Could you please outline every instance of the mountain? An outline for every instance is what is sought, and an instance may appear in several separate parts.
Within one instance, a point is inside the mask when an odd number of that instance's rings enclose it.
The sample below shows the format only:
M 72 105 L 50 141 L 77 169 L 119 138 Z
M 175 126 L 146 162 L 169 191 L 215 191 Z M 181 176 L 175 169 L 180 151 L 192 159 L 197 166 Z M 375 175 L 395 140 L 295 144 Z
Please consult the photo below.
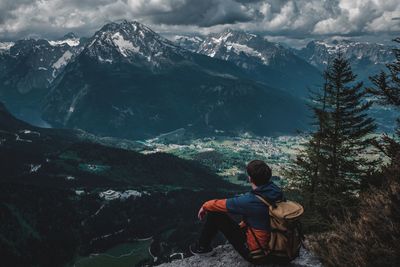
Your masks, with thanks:
M 34 123 L 38 123 L 38 112 L 41 102 L 48 92 L 49 86 L 66 65 L 71 60 L 81 51 L 82 47 L 77 37 L 70 37 L 55 41 L 28 39 L 16 41 L 15 43 L 0 44 L 0 99 L 7 104 L 11 111 L 19 117 Z
M 81 45 L 82 43 L 82 39 L 78 37 L 75 33 L 71 32 L 69 32 L 62 37 L 55 40 L 51 40 L 47 41 L 53 46 L 58 46 L 66 44 L 71 47 L 76 47 Z M 84 37 L 83 39 L 85 39 Z
M 232 194 L 241 188 L 228 183 L 198 163 L 181 159 L 171 155 L 159 153 L 145 155 L 132 151 L 105 146 L 81 138 L 76 131 L 57 129 L 45 129 L 32 126 L 12 116 L 0 102 L 0 193 L 0 252 L 4 267 L 41 266 L 45 267 L 81 265 L 75 263 L 85 257 L 90 258 L 110 250 L 118 251 L 119 245 L 123 244 L 126 250 L 130 245 L 138 253 L 128 262 L 133 266 L 140 261 L 147 264 L 154 262 L 147 252 L 150 247 L 163 249 L 151 251 L 160 262 L 165 261 L 174 250 L 184 251 L 195 238 L 198 228 L 194 211 L 207 199 Z M 143 257 L 137 256 L 144 250 Z M 152 237 L 146 241 L 140 239 Z
M 118 23 L 110 23 L 104 26 L 90 38 L 82 52 L 68 65 L 52 84 L 51 90 L 44 104 L 44 118 L 57 127 L 80 128 L 96 134 L 130 138 L 144 138 L 181 128 L 189 128 L 199 134 L 219 130 L 231 133 L 249 131 L 259 134 L 271 134 L 281 132 L 290 132 L 302 127 L 305 111 L 303 103 L 299 100 L 280 90 L 252 81 L 250 76 L 240 68 L 229 62 L 194 53 L 180 47 L 138 22 L 123 21 Z
M 384 65 L 395 60 L 392 50 L 395 47 L 376 43 L 360 42 L 348 40 L 334 40 L 330 42 L 324 41 L 312 41 L 307 44 L 307 46 L 294 52 L 308 62 L 322 71 L 324 70 L 331 59 L 340 52 L 349 60 L 354 71 L 361 80 L 368 83 L 368 77 L 377 74 L 386 67 Z
M 197 52 L 199 49 L 199 48 L 204 41 L 205 38 L 201 36 L 192 36 L 178 35 L 174 35 L 172 39 L 175 43 L 184 48 L 188 50 L 193 52 Z
M 307 88 L 320 84 L 321 74 L 317 69 L 296 55 L 289 49 L 278 44 L 270 42 L 259 35 L 245 32 L 228 29 L 218 34 L 211 34 L 203 39 L 199 37 L 186 37 L 178 36 L 175 41 L 188 49 L 208 56 L 232 62 L 241 68 L 253 78 L 266 84 L 273 87 L 281 88 L 294 95 L 299 96 L 304 96 L 308 93 Z

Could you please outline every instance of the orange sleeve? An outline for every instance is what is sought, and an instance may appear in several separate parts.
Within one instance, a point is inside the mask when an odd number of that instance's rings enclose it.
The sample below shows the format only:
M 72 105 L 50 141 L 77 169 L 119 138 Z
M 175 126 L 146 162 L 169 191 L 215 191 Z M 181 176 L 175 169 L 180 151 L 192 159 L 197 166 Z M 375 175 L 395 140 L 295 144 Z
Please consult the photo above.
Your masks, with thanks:
M 226 203 L 226 199 L 214 199 L 216 200 L 211 200 L 206 202 L 203 204 L 203 208 L 207 211 L 220 212 L 227 212 Z

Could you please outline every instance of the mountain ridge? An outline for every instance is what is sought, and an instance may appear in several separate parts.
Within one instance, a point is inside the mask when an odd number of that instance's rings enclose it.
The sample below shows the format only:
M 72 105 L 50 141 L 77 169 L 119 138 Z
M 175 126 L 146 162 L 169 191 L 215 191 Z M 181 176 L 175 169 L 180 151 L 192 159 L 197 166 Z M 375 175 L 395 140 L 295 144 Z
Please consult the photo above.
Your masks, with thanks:
M 215 34 L 210 34 L 202 38 L 196 36 L 192 37 L 184 37 L 176 38 L 176 42 L 189 50 L 215 58 L 217 58 L 231 62 L 241 68 L 251 76 L 255 80 L 268 84 L 273 87 L 279 88 L 297 96 L 304 97 L 307 93 L 307 88 L 314 86 L 320 81 L 320 72 L 313 66 L 296 55 L 289 49 L 277 43 L 273 43 L 258 35 L 239 30 L 226 29 L 225 31 Z
M 38 125 L 47 125 L 43 118 L 58 127 L 81 128 L 85 130 L 95 130 L 97 134 L 112 135 L 112 132 L 98 131 L 92 126 L 87 128 L 81 123 L 70 122 L 79 110 L 79 99 L 85 99 L 93 86 L 100 88 L 105 84 L 124 93 L 141 95 L 141 103 L 131 102 L 114 105 L 110 102 L 114 95 L 108 95 L 109 103 L 103 103 L 97 112 L 100 114 L 104 111 L 109 114 L 105 124 L 109 124 L 113 116 L 116 125 L 109 125 L 110 129 L 117 128 L 122 124 L 149 125 L 144 120 L 150 121 L 150 131 L 139 130 L 137 137 L 149 137 L 191 125 L 196 125 L 196 130 L 221 131 L 249 131 L 261 134 L 290 133 L 302 128 L 303 111 L 293 113 L 302 115 L 295 118 L 284 115 L 277 122 L 278 128 L 259 131 L 242 123 L 236 124 L 226 117 L 230 111 L 219 110 L 226 115 L 211 122 L 216 108 L 227 103 L 226 96 L 235 92 L 254 90 L 264 91 L 265 107 L 270 106 L 267 113 L 257 111 L 252 116 L 264 116 L 268 113 L 283 114 L 288 112 L 270 103 L 273 97 L 296 106 L 304 105 L 303 100 L 308 94 L 308 88 L 315 88 L 320 82 L 324 65 L 313 64 L 312 56 L 305 56 L 313 46 L 309 43 L 308 50 L 297 51 L 269 41 L 259 35 L 241 31 L 229 30 L 206 36 L 178 37 L 175 42 L 170 41 L 139 22 L 123 20 L 105 25 L 90 38 L 80 38 L 71 32 L 56 40 L 32 39 L 23 40 L 12 43 L 0 43 L 0 69 L 0 96 L 15 115 Z M 205 98 L 202 104 L 196 105 L 196 111 L 186 113 L 197 113 L 194 119 L 185 118 L 174 106 L 168 105 L 170 121 L 181 120 L 180 124 L 172 122 L 171 127 L 156 125 L 161 115 L 168 113 L 155 108 L 164 96 L 156 97 L 159 89 L 161 95 L 168 94 L 167 101 L 193 101 L 196 97 L 200 100 L 199 91 L 213 98 L 208 107 Z M 361 79 L 367 79 L 371 68 L 377 71 L 384 65 L 363 58 L 358 61 L 356 56 L 356 71 L 361 70 Z M 329 55 L 340 46 L 355 47 L 349 42 L 339 42 L 326 46 L 319 41 L 313 43 L 314 47 L 320 45 L 322 64 L 325 54 Z M 361 43 L 357 43 L 357 49 L 351 50 L 361 54 L 371 52 L 371 56 L 382 50 L 382 54 L 390 56 L 386 46 L 375 45 L 375 50 Z M 138 110 L 143 101 L 147 109 L 135 123 L 131 122 L 132 114 L 142 113 Z M 85 79 L 88 75 L 99 75 L 104 84 L 98 84 L 94 76 L 89 83 Z M 154 86 L 159 88 L 152 94 L 138 91 L 145 90 L 151 91 Z M 226 123 L 218 130 L 218 123 L 231 121 L 230 128 Z M 286 121 L 293 122 L 293 127 L 281 126 Z M 190 99 L 186 94 L 193 89 L 194 98 Z M 66 92 L 60 92 L 59 87 L 66 87 Z M 248 107 L 254 107 L 254 103 L 247 103 Z M 92 94 L 93 99 L 102 94 Z M 270 117 L 271 123 L 275 122 L 274 117 Z M 82 72 L 82 68 L 93 69 Z M 69 77 L 74 74 L 74 82 Z M 85 117 L 95 115 L 81 114 Z M 164 89 L 168 84 L 171 89 Z M 284 95 L 283 91 L 293 96 Z M 126 127 L 125 132 L 132 131 Z M 98 89 L 104 93 L 106 89 Z M 131 135 L 125 133 L 124 138 Z M 364 63 L 371 67 L 365 68 Z M 378 61 L 384 63 L 387 59 Z M 213 90 L 215 95 L 211 96 Z
M 111 23 L 102 27 L 87 43 L 82 53 L 71 62 L 53 84 L 44 107 L 44 118 L 58 127 L 79 128 L 102 135 L 112 135 L 118 133 L 119 137 L 144 138 L 181 128 L 190 128 L 196 132 L 220 130 L 227 131 L 253 131 L 263 133 L 294 131 L 296 127 L 301 128 L 301 119 L 293 119 L 290 114 L 296 113 L 301 118 L 305 111 L 301 101 L 278 89 L 271 88 L 253 81 L 240 68 L 229 62 L 193 53 L 177 46 L 139 23 L 123 21 L 119 23 Z M 278 105 L 277 101 L 292 103 L 287 105 Z M 271 120 L 271 124 L 267 125 L 267 120 Z M 149 61 L 149 57 L 157 59 Z M 99 59 L 103 64 L 98 64 Z
M 328 63 L 334 55 L 340 52 L 349 60 L 354 71 L 358 75 L 360 79 L 367 83 L 368 83 L 368 77 L 375 74 L 384 69 L 386 64 L 394 60 L 394 55 L 392 49 L 396 47 L 377 43 L 362 42 L 347 40 L 336 40 L 328 41 L 317 40 L 309 42 L 305 47 L 299 50 L 293 50 L 297 55 L 316 67 L 321 70 L 325 69 Z

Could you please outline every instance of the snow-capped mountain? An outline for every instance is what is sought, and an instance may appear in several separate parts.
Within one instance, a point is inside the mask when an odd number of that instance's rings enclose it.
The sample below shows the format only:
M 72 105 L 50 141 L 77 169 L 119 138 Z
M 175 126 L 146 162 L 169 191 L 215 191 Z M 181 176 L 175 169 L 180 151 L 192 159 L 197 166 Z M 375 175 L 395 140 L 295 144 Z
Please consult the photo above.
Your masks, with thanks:
M 105 63 L 122 62 L 156 68 L 171 63 L 171 58 L 182 58 L 185 51 L 170 41 L 156 33 L 146 26 L 137 22 L 130 22 L 126 20 L 119 23 L 116 22 L 110 23 L 101 28 L 93 37 L 88 40 L 88 45 L 82 53 L 96 59 L 101 63 Z
M 208 36 L 201 44 L 197 52 L 204 54 L 211 57 L 216 57 L 221 59 L 234 61 L 243 68 L 252 68 L 256 62 L 266 65 L 272 65 L 277 63 L 281 64 L 283 62 L 277 62 L 276 58 L 283 57 L 287 57 L 291 56 L 291 52 L 278 44 L 269 42 L 260 36 L 258 35 L 247 33 L 243 31 L 235 31 L 229 29 L 219 34 Z M 248 62 L 249 58 L 253 61 Z
M 30 39 L 20 40 L 16 42 L 0 43 L 0 49 L 2 52 L 1 62 L 6 71 L 2 76 L 7 76 L 7 78 L 12 78 L 8 74 L 11 72 L 17 76 L 19 71 L 15 68 L 21 68 L 21 63 L 28 69 L 25 69 L 24 73 L 20 73 L 19 80 L 17 84 L 17 90 L 21 93 L 26 93 L 35 88 L 40 88 L 47 87 L 51 82 L 61 71 L 73 57 L 80 53 L 82 49 L 79 38 L 73 37 L 69 34 L 62 39 L 56 40 Z M 37 78 L 33 80 L 32 78 Z
M 360 79 L 368 83 L 368 77 L 376 74 L 381 70 L 385 68 L 385 64 L 394 61 L 394 56 L 391 50 L 395 47 L 376 43 L 360 42 L 348 40 L 333 40 L 332 42 L 322 41 L 313 41 L 307 44 L 307 46 L 295 52 L 311 64 L 321 70 L 324 70 L 331 59 L 340 52 L 344 55 L 345 58 L 349 59 L 353 69 Z
M 176 38 L 176 41 L 188 49 L 208 56 L 232 62 L 243 69 L 254 78 L 271 86 L 281 88 L 295 95 L 303 95 L 307 92 L 307 88 L 315 84 L 320 78 L 320 74 L 318 70 L 297 56 L 289 49 L 279 44 L 268 41 L 260 35 L 228 29 L 221 33 L 217 34 L 212 34 L 203 39 L 199 37 L 182 37 Z
M 77 38 L 68 38 L 52 41 L 41 39 L 36 40 L 32 39 L 19 40 L 14 43 L 2 43 L 0 51 L 0 97 L 6 103 L 8 107 L 15 115 L 32 123 L 37 123 L 31 119 L 32 109 L 39 109 L 40 103 L 48 92 L 48 89 L 53 80 L 60 74 L 65 67 L 82 49 L 82 47 Z
M 90 38 L 81 54 L 67 66 L 52 84 L 52 88 L 45 102 L 44 116 L 52 125 L 71 128 L 80 128 L 101 135 L 135 138 L 151 137 L 157 134 L 181 128 L 189 128 L 199 132 L 221 130 L 230 132 L 249 131 L 264 134 L 275 132 L 287 132 L 301 127 L 301 122 L 304 117 L 304 107 L 301 101 L 280 90 L 271 88 L 253 81 L 243 70 L 230 62 L 191 52 L 176 45 L 138 22 L 123 21 L 110 23 L 104 26 Z M 292 114 L 299 114 L 293 118 Z

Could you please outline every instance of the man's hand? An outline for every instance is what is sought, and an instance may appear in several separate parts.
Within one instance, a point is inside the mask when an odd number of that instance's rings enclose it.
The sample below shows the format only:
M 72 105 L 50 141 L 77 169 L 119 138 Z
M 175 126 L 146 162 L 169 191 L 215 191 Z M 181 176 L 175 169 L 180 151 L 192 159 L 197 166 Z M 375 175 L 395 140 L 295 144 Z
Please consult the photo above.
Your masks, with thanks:
M 205 216 L 207 212 L 203 207 L 204 206 L 202 206 L 199 211 L 198 214 L 199 221 L 200 220 L 202 220 Z

